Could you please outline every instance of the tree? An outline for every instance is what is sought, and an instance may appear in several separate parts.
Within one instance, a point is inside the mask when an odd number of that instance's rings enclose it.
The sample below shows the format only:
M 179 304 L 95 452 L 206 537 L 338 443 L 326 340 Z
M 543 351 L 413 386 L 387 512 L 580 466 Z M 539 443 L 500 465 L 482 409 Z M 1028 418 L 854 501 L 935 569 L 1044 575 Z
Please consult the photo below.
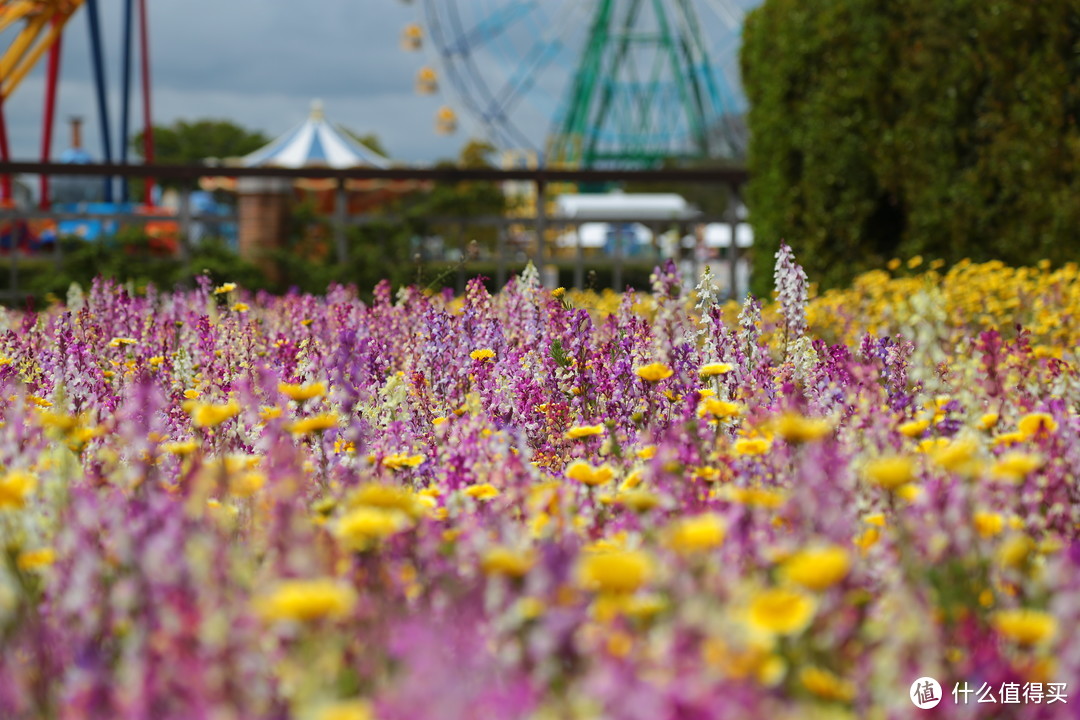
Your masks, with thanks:
M 271 141 L 260 131 L 252 131 L 225 120 L 201 119 L 193 121 L 179 120 L 168 126 L 154 126 L 154 162 L 160 164 L 200 164 L 209 158 L 222 159 L 246 155 Z M 142 158 L 144 133 L 140 132 L 132 139 L 132 148 Z
M 760 259 L 767 264 L 782 238 L 793 246 L 812 278 L 827 285 L 840 283 L 895 256 L 931 255 L 948 260 L 997 258 L 1015 264 L 1072 259 L 1076 250 L 1075 229 L 1080 223 L 1080 70 L 1080 8 L 1074 0 L 909 0 L 901 4 L 878 0 L 768 0 L 746 18 L 742 56 L 743 78 L 750 104 L 749 200 Z M 758 267 L 756 290 L 767 288 L 769 274 Z
M 344 126 L 339 126 L 340 130 L 351 139 L 386 159 L 390 157 L 381 141 L 377 135 L 373 133 L 358 133 Z
M 430 217 L 458 217 L 465 218 L 503 215 L 507 208 L 506 197 L 498 183 L 487 181 L 467 181 L 451 184 L 438 184 L 417 204 L 410 208 L 410 215 L 417 223 L 421 234 L 436 232 L 452 243 L 460 239 L 465 241 L 474 239 L 490 251 L 496 243 L 498 229 L 490 225 L 446 225 L 432 226 L 426 219 Z M 461 148 L 457 161 L 440 161 L 436 167 L 480 169 L 495 167 L 490 158 L 496 148 L 486 141 L 471 139 Z

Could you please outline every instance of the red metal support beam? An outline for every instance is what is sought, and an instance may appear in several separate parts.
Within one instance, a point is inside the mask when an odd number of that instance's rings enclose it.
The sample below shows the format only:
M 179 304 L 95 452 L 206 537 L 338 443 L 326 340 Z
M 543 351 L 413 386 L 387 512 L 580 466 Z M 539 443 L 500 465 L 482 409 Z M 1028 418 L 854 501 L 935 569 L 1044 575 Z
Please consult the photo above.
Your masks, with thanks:
M 49 162 L 51 153 L 52 139 L 54 124 L 58 78 L 61 57 L 62 35 L 58 34 L 50 49 L 47 70 L 47 78 L 44 115 L 44 121 L 41 158 L 43 162 Z M 40 209 L 47 210 L 51 204 L 49 181 L 49 175 L 43 174 L 40 177 Z M 63 23 L 60 18 L 54 17 L 53 22 L 54 26 L 59 26 Z
M 10 163 L 10 154 L 5 120 L 3 108 L 3 96 L 0 94 L 0 161 L 6 163 Z M 12 179 L 10 173 L 5 173 L 0 176 L 0 207 L 5 207 L 12 201 Z
M 154 161 L 154 148 L 151 103 L 151 83 L 149 53 L 148 20 L 146 0 L 139 0 L 139 25 L 141 56 L 141 72 L 144 128 L 144 164 L 151 165 Z M 147 177 L 145 183 L 144 203 L 153 206 L 153 194 L 154 181 L 152 177 Z

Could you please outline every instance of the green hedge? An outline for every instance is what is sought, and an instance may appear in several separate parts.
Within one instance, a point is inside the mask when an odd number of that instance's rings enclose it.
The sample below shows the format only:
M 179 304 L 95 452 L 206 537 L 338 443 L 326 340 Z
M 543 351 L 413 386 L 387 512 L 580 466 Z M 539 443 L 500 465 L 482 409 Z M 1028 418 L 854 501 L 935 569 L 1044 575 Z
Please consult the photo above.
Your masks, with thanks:
M 747 195 L 762 265 L 754 269 L 758 293 L 771 286 L 771 256 L 783 238 L 789 242 L 812 280 L 834 286 L 895 256 L 924 255 L 954 261 L 964 257 L 1029 264 L 1045 257 L 1058 263 L 1076 257 L 1080 209 L 1080 7 L 1075 0 L 914 0 L 887 2 L 878 0 L 769 0 L 746 17 L 741 62 L 750 109 L 750 183 Z
M 342 266 L 332 256 L 314 260 L 287 248 L 275 254 L 279 271 L 274 278 L 268 277 L 260 267 L 241 259 L 221 242 L 207 240 L 194 250 L 188 263 L 153 252 L 144 236 L 128 232 L 118 237 L 94 242 L 77 239 L 65 240 L 59 264 L 53 256 L 20 257 L 18 261 L 18 290 L 29 295 L 40 306 L 52 295 L 63 299 L 72 282 L 87 287 L 98 274 L 140 286 L 151 284 L 164 289 L 193 285 L 195 277 L 206 273 L 215 283 L 235 282 L 246 288 L 281 292 L 294 288 L 304 292 L 324 293 L 330 283 L 353 284 L 367 297 L 376 284 L 386 278 L 395 286 L 415 284 L 434 289 L 457 288 L 460 278 L 484 277 L 486 286 L 494 292 L 498 266 L 493 262 L 448 263 L 443 261 L 417 264 L 406 239 L 389 234 L 379 238 L 357 234 L 350 238 L 349 262 Z M 612 286 L 614 269 L 610 261 L 589 260 L 584 266 L 586 287 L 601 289 Z M 622 285 L 646 291 L 654 262 L 625 261 L 622 270 Z M 560 262 L 558 283 L 568 288 L 574 285 L 574 264 Z M 9 288 L 10 257 L 0 264 L 0 288 Z M 522 263 L 506 263 L 506 279 L 525 270 Z

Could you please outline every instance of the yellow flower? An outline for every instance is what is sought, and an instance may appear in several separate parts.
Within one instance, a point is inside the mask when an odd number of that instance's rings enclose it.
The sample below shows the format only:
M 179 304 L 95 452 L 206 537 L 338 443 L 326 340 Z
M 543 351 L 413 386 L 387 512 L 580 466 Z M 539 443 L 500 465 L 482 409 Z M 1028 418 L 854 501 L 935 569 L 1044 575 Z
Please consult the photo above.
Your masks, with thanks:
M 756 487 L 738 487 L 730 485 L 723 487 L 718 496 L 734 503 L 754 507 L 773 509 L 780 507 L 785 499 L 784 494 L 779 491 Z
M 620 491 L 626 491 L 635 489 L 640 485 L 643 479 L 643 474 L 640 469 L 636 469 L 629 474 L 627 476 L 622 482 L 619 487 Z
M 905 422 L 898 426 L 898 431 L 902 434 L 910 438 L 915 438 L 923 434 L 929 426 L 930 422 L 927 418 Z
M 764 454 L 771 449 L 771 443 L 768 439 L 762 438 L 739 438 L 734 442 L 733 449 L 736 455 L 745 456 L 755 456 Z
M 594 467 L 585 461 L 580 460 L 576 460 L 566 468 L 566 476 L 570 479 L 591 486 L 596 486 L 605 484 L 609 482 L 613 479 L 615 474 L 613 469 L 607 464 L 598 467 Z
M 495 350 L 488 348 L 476 349 L 470 353 L 470 358 L 474 360 L 483 362 L 491 359 L 495 357 Z
M 152 367 L 156 368 L 161 366 L 164 362 L 164 356 L 154 356 L 148 359 L 148 364 Z
M 470 485 L 464 488 L 464 493 L 470 497 L 474 498 L 481 501 L 485 501 L 493 499 L 502 493 L 499 489 L 488 483 Z
M 704 364 L 699 370 L 699 375 L 702 377 L 712 377 L 726 374 L 731 372 L 734 366 L 728 363 L 720 362 Z
M 232 306 L 232 310 L 240 313 L 247 312 L 250 308 L 246 303 L 238 302 Z
M 735 403 L 720 400 L 713 397 L 708 397 L 703 399 L 699 405 L 697 413 L 698 417 L 705 417 L 707 414 L 719 420 L 725 420 L 739 417 L 742 412 L 742 407 Z
M 788 635 L 800 632 L 808 626 L 815 612 L 815 603 L 811 597 L 799 591 L 785 588 L 774 588 L 757 593 L 750 603 L 748 615 L 749 622 L 756 629 L 780 635 Z
M 569 429 L 566 433 L 567 439 L 578 439 L 588 437 L 602 435 L 607 431 L 602 424 L 587 426 L 576 426 Z
M 78 422 L 78 418 L 68 415 L 47 411 L 43 411 L 39 414 L 43 427 L 54 427 L 64 432 L 68 432 L 74 428 Z
M 322 705 L 314 714 L 313 720 L 373 720 L 375 716 L 372 711 L 370 703 L 364 700 L 356 699 L 334 702 Z
M 109 347 L 115 348 L 130 345 L 134 345 L 138 343 L 135 339 L 122 337 L 116 337 L 109 341 Z
M 915 464 L 913 458 L 902 456 L 886 456 L 871 460 L 864 465 L 863 474 L 866 480 L 873 484 L 888 490 L 894 490 L 914 480 L 915 474 Z
M 999 419 L 999 414 L 992 412 L 981 415 L 976 427 L 981 430 L 989 430 L 995 426 Z
M 361 506 L 342 516 L 336 525 L 335 534 L 346 546 L 356 550 L 365 550 L 382 540 L 408 528 L 410 524 L 408 517 L 402 512 L 398 510 L 366 506 Z
M 19 509 L 24 507 L 27 498 L 34 490 L 36 486 L 36 480 L 34 476 L 22 470 L 14 470 L 6 473 L 0 478 L 0 509 Z
M 19 569 L 25 571 L 30 571 L 35 570 L 49 566 L 55 562 L 55 551 L 50 548 L 42 548 L 37 550 L 23 551 L 17 557 L 16 564 Z
M 288 428 L 291 433 L 298 436 L 305 436 L 314 432 L 322 432 L 336 427 L 339 421 L 339 416 L 335 413 L 327 413 L 300 419 L 290 424 Z
M 851 562 L 848 551 L 838 546 L 831 545 L 822 547 L 805 549 L 797 552 L 785 561 L 780 570 L 780 575 L 788 581 L 814 591 L 822 591 L 842 581 L 849 574 Z
M 1019 482 L 1043 465 L 1043 460 L 1039 455 L 1016 451 L 1011 451 L 1002 455 L 992 468 L 991 472 L 994 478 L 1014 482 Z
M 637 512 L 644 512 L 657 506 L 660 502 L 660 498 L 654 494 L 645 490 L 635 489 L 622 489 L 616 497 L 615 501 Z
M 927 454 L 944 448 L 948 446 L 950 442 L 948 438 L 938 437 L 928 438 L 920 440 L 917 446 L 917 450 L 922 453 Z
M 855 697 L 855 687 L 850 681 L 844 680 L 827 670 L 817 667 L 806 667 L 800 671 L 799 676 L 800 683 L 810 692 L 818 697 L 828 701 L 850 702 Z
M 186 399 L 192 400 L 197 399 L 201 395 L 200 391 L 193 389 L 185 390 L 183 394 Z
M 1018 431 L 1014 432 L 1002 433 L 994 438 L 993 443 L 995 447 L 1003 445 L 1013 445 L 1027 440 L 1023 433 Z
M 259 409 L 259 418 L 265 422 L 281 417 L 284 413 L 284 409 L 279 406 L 265 406 Z
M 920 255 L 916 255 L 908 260 L 907 265 L 908 269 L 913 269 L 921 265 L 923 261 L 923 257 Z
M 1016 534 L 1004 540 L 997 550 L 996 556 L 999 563 L 1006 568 L 1018 569 L 1024 565 L 1037 548 L 1034 541 L 1025 534 Z
M 195 452 L 199 448 L 199 444 L 195 439 L 184 441 L 162 443 L 161 450 L 166 453 L 181 456 L 189 455 Z
M 1035 645 L 1051 640 L 1056 633 L 1057 622 L 1055 617 L 1046 612 L 1030 609 L 1009 609 L 995 612 L 991 618 L 991 622 L 1000 635 L 1021 645 Z
M 635 374 L 646 381 L 655 383 L 670 377 L 673 375 L 673 370 L 667 365 L 661 362 L 655 362 L 635 369 Z
M 229 491 L 233 496 L 242 498 L 251 497 L 256 493 L 265 485 L 267 478 L 262 472 L 250 471 L 245 473 L 234 476 L 229 479 Z
M 973 516 L 973 522 L 975 528 L 981 537 L 988 538 L 1001 533 L 1005 525 L 1003 516 L 1001 514 L 985 511 L 976 511 Z
M 865 554 L 868 550 L 876 544 L 880 538 L 881 533 L 878 527 L 870 527 L 858 535 L 853 539 L 853 543 Z
M 338 618 L 346 616 L 354 607 L 356 600 L 355 592 L 349 587 L 330 579 L 315 579 L 311 580 L 290 580 L 281 582 L 272 592 L 256 600 L 256 608 L 266 620 L 311 621 L 323 618 Z
M 777 420 L 776 431 L 784 440 L 790 443 L 803 443 L 817 441 L 829 435 L 832 431 L 831 423 L 827 419 L 819 418 L 809 418 L 796 413 L 789 412 L 784 414 Z
M 493 548 L 484 554 L 481 565 L 482 570 L 488 574 L 499 574 L 517 578 L 523 577 L 532 568 L 536 561 L 535 553 L 531 551 L 516 551 L 502 546 Z
M 214 427 L 239 414 L 241 406 L 235 401 L 222 405 L 207 403 L 195 403 L 191 410 L 194 427 Z
M 629 550 L 623 551 L 588 553 L 579 558 L 576 568 L 577 585 L 588 590 L 606 593 L 632 593 L 647 583 L 653 575 L 654 565 L 650 556 L 641 551 Z
M 225 283 L 217 287 L 213 292 L 216 295 L 225 294 L 232 291 L 236 289 L 237 287 L 236 283 L 228 282 L 230 283 Z
M 281 382 L 278 387 L 279 391 L 295 401 L 302 401 L 323 396 L 327 391 L 327 385 L 323 382 L 318 382 L 306 385 Z
M 867 515 L 862 519 L 868 524 L 878 527 L 884 527 L 886 524 L 885 514 L 880 512 Z
M 1018 430 L 1025 440 L 1044 435 L 1054 433 L 1058 427 L 1057 423 L 1050 414 L 1041 412 L 1027 414 L 1018 421 Z
M 968 438 L 966 439 L 955 439 L 947 445 L 934 452 L 932 456 L 934 461 L 947 471 L 965 474 L 970 474 L 976 468 L 975 455 L 979 445 L 973 440 Z
M 417 495 L 410 490 L 399 486 L 377 483 L 368 483 L 357 488 L 349 497 L 348 503 L 350 507 L 366 506 L 386 510 L 396 510 L 414 518 L 420 517 L 423 513 L 423 507 L 417 502 Z M 437 494 L 438 488 L 421 491 L 425 495 Z
M 552 290 L 552 296 L 557 299 L 562 299 L 564 296 L 566 291 L 564 287 L 559 287 Z
M 418 454 L 394 453 L 383 458 L 383 465 L 389 469 L 396 470 L 403 468 L 415 468 L 422 464 L 426 461 L 426 457 L 422 454 Z
M 645 446 L 637 450 L 635 454 L 640 460 L 651 460 L 655 455 L 657 451 L 657 447 L 654 445 L 648 445 L 650 446 Z
M 713 513 L 706 513 L 678 521 L 672 524 L 668 530 L 667 540 L 670 547 L 681 554 L 691 554 L 716 548 L 722 544 L 726 535 L 726 526 L 721 517 Z

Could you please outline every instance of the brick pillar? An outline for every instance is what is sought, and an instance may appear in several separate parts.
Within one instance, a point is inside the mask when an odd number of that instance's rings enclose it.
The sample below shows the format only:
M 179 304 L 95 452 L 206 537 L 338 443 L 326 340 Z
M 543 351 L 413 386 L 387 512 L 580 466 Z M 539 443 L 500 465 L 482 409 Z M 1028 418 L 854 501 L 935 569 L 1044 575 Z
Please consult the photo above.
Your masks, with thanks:
M 239 178 L 238 185 L 239 256 L 256 264 L 273 279 L 277 279 L 279 272 L 273 257 L 274 251 L 286 247 L 292 187 L 288 178 Z

